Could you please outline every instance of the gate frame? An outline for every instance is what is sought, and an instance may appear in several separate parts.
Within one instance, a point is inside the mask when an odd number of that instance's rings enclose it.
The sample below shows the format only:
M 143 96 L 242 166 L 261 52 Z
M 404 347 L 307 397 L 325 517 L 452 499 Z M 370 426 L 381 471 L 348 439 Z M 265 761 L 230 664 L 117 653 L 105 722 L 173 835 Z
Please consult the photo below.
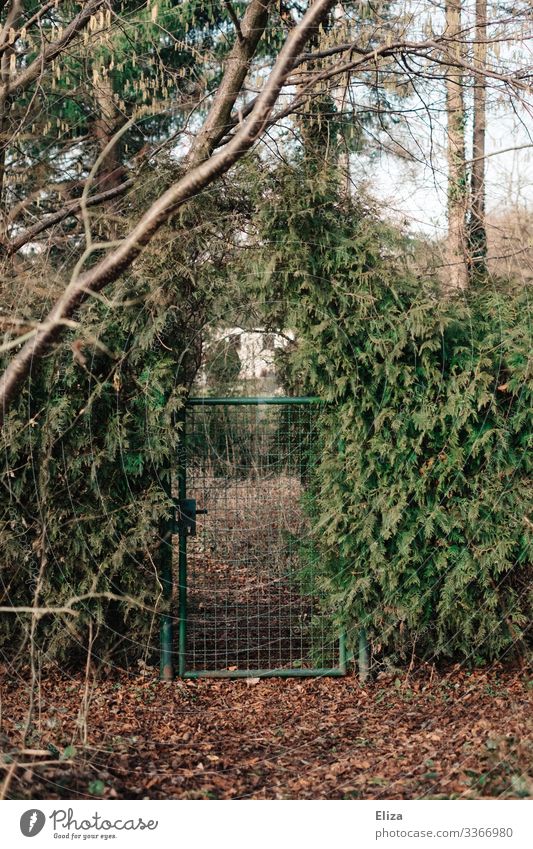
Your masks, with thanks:
M 218 679 L 261 678 L 278 677 L 282 678 L 343 677 L 347 674 L 347 661 L 346 634 L 344 630 L 339 631 L 338 645 L 339 663 L 336 667 L 253 669 L 221 670 L 186 670 L 187 619 L 187 591 L 188 587 L 187 568 L 187 535 L 185 522 L 180 510 L 180 504 L 186 500 L 186 477 L 187 465 L 186 428 L 187 412 L 188 408 L 211 406 L 290 406 L 327 403 L 320 398 L 311 396 L 299 396 L 241 397 L 187 397 L 179 417 L 181 427 L 179 438 L 177 483 L 178 495 L 170 515 L 164 524 L 161 539 L 161 559 L 162 563 L 161 578 L 164 598 L 170 606 L 173 592 L 172 563 L 172 534 L 178 534 L 178 677 L 184 679 L 213 678 Z M 173 642 L 172 611 L 162 614 L 160 636 L 160 675 L 163 680 L 173 680 Z M 172 491 L 171 478 L 169 477 L 167 492 Z

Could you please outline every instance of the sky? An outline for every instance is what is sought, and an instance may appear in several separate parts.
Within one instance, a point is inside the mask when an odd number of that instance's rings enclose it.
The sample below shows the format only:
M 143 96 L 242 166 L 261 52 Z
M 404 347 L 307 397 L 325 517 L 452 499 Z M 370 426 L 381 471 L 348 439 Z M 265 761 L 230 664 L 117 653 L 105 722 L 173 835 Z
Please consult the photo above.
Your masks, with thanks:
M 356 180 L 364 180 L 373 195 L 382 200 L 382 207 L 392 219 L 404 223 L 411 232 L 432 235 L 444 235 L 446 228 L 446 118 L 444 86 L 440 81 L 420 83 L 421 98 L 408 98 L 403 105 L 413 110 L 399 127 L 391 126 L 391 136 L 415 155 L 417 161 L 409 162 L 382 151 L 373 155 L 354 158 L 352 165 L 352 177 Z M 488 89 L 486 153 L 486 204 L 488 213 L 496 213 L 514 207 L 533 209 L 533 101 L 525 93 L 509 95 L 509 91 L 499 82 L 490 82 Z M 531 68 L 533 31 L 521 22 L 524 17 L 512 18 L 488 28 L 489 37 L 497 40 L 489 47 L 488 58 L 493 68 L 503 72 Z M 406 23 L 405 35 L 419 39 L 427 37 L 426 23 L 431 16 L 433 32 L 444 32 L 445 25 L 442 0 L 400 0 L 395 6 L 400 21 L 403 12 Z M 463 0 L 463 23 L 466 41 L 474 36 L 474 0 Z M 502 7 L 488 2 L 488 15 L 495 21 L 506 18 Z M 465 103 L 468 114 L 471 109 L 471 93 L 468 89 L 469 77 L 465 74 Z M 472 156 L 468 146 L 472 128 L 469 123 L 466 128 L 467 156 Z M 510 35 L 514 35 L 514 40 L 504 41 Z M 390 137 L 383 140 L 390 145 Z
M 421 131 L 419 138 L 428 153 L 426 162 L 409 163 L 384 153 L 375 158 L 366 156 L 353 163 L 352 177 L 364 179 L 373 194 L 383 202 L 383 208 L 393 220 L 404 222 L 410 232 L 432 235 L 443 235 L 446 231 L 446 177 L 445 154 L 442 146 L 433 159 L 433 169 L 429 163 L 429 145 L 427 136 Z M 487 134 L 487 154 L 491 154 L 486 161 L 486 200 L 488 213 L 497 213 L 513 207 L 521 207 L 533 210 L 533 120 L 524 126 L 513 115 L 494 115 L 489 122 L 489 130 Z M 509 151 L 510 147 L 520 147 L 524 145 L 532 145 L 524 149 Z

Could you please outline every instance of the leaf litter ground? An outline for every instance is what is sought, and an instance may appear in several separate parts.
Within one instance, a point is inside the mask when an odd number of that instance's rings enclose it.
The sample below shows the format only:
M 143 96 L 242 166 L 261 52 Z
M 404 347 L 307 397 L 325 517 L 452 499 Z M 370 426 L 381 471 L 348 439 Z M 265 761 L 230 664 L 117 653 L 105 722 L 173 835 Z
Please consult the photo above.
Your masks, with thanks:
M 28 669 L 16 676 L 6 668 L 2 669 L 2 773 L 6 798 L 42 798 L 279 799 L 523 798 L 533 795 L 532 775 L 531 692 L 522 670 L 478 670 L 470 673 L 457 666 L 439 673 L 425 667 L 408 676 L 404 673 L 383 674 L 363 688 L 354 678 L 297 680 L 159 682 L 151 669 L 141 676 L 102 670 L 86 683 L 84 676 L 55 671 L 43 673 L 35 702 L 33 726 L 22 743 L 29 702 Z

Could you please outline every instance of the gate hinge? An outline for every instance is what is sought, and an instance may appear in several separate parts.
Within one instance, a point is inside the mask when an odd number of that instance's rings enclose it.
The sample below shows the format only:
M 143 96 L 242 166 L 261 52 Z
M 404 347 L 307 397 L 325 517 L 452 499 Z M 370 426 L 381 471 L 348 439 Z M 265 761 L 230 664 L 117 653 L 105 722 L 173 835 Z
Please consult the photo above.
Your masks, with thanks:
M 188 498 L 176 501 L 176 533 L 183 534 L 189 536 L 196 536 L 196 517 L 200 514 L 208 514 L 207 509 L 197 509 L 196 503 L 196 499 Z

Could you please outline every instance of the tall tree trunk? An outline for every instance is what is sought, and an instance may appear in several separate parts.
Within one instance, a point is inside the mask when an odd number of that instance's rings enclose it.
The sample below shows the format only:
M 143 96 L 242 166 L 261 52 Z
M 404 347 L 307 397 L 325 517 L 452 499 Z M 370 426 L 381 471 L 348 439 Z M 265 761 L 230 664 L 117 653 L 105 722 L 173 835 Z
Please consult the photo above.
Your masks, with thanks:
M 448 187 L 448 232 L 446 248 L 446 290 L 450 293 L 466 288 L 468 281 L 466 233 L 466 219 L 467 187 L 465 153 L 465 116 L 462 73 L 461 68 L 451 65 L 447 68 L 446 81 L 447 132 Z M 446 30 L 448 38 L 453 40 L 449 52 L 458 58 L 461 54 L 461 0 L 446 0 Z
M 11 77 L 11 61 L 14 54 L 13 47 L 4 46 L 0 62 L 0 218 L 0 230 L 2 237 L 5 233 L 6 213 L 5 181 L 6 175 L 6 165 L 9 130 L 9 96 Z M 7 35 L 18 23 L 22 5 L 20 0 L 14 0 L 9 7 L 3 27 L 3 36 L 8 37 Z
M 2 82 L 0 89 L 0 233 L 3 238 L 6 232 L 5 228 L 6 224 L 6 209 L 5 188 L 6 166 L 8 135 L 8 109 L 9 57 L 9 51 L 6 50 L 0 60 L 0 78 Z
M 250 63 L 256 52 L 258 44 L 266 28 L 273 0 L 252 0 L 245 12 L 241 22 L 236 21 L 237 35 L 232 49 L 226 61 L 225 73 L 214 99 L 212 107 L 192 147 L 189 159 L 191 165 L 196 165 L 205 160 L 213 153 L 217 144 L 231 127 L 231 114 L 249 70 Z
M 98 154 L 101 155 L 118 131 L 123 120 L 115 102 L 111 81 L 108 76 L 101 75 L 94 84 L 94 95 L 98 112 L 94 127 L 94 134 L 97 142 Z M 98 192 L 106 192 L 118 188 L 127 176 L 126 171 L 121 162 L 121 146 L 119 142 L 114 144 L 106 154 L 101 163 L 96 176 L 95 183 Z M 109 204 L 106 209 L 106 214 L 104 218 L 100 218 L 98 225 L 98 238 L 105 239 L 115 239 L 117 235 L 116 219 L 114 215 L 114 211 L 120 202 L 120 196 L 117 202 Z
M 99 153 L 101 153 L 112 139 L 119 127 L 121 117 L 114 100 L 111 82 L 108 77 L 102 76 L 94 85 L 95 97 L 99 114 L 95 122 L 94 132 L 98 143 Z M 105 191 L 117 187 L 123 179 L 125 171 L 120 162 L 118 147 L 116 144 L 106 155 L 99 169 L 96 181 L 99 191 Z
M 302 105 L 300 117 L 298 121 L 305 155 L 308 161 L 321 168 L 330 162 L 330 152 L 338 160 L 338 150 L 331 151 L 330 144 L 330 122 L 329 118 L 335 105 L 329 93 L 318 94 L 313 91 Z M 312 32 L 307 45 L 310 53 L 319 47 L 322 32 L 327 31 L 331 24 L 332 14 L 328 10 L 317 23 Z M 318 69 L 316 61 L 308 61 L 299 66 L 301 81 L 298 87 L 300 91 L 305 88 L 307 81 L 307 76 Z M 309 7 L 315 4 L 316 0 L 309 0 Z
M 479 72 L 474 79 L 473 128 L 473 158 L 471 172 L 471 203 L 469 227 L 470 269 L 472 282 L 483 280 L 486 274 L 487 239 L 485 221 L 485 147 L 486 125 L 486 84 L 483 72 L 486 62 L 487 0 L 476 0 L 476 22 L 475 65 Z

